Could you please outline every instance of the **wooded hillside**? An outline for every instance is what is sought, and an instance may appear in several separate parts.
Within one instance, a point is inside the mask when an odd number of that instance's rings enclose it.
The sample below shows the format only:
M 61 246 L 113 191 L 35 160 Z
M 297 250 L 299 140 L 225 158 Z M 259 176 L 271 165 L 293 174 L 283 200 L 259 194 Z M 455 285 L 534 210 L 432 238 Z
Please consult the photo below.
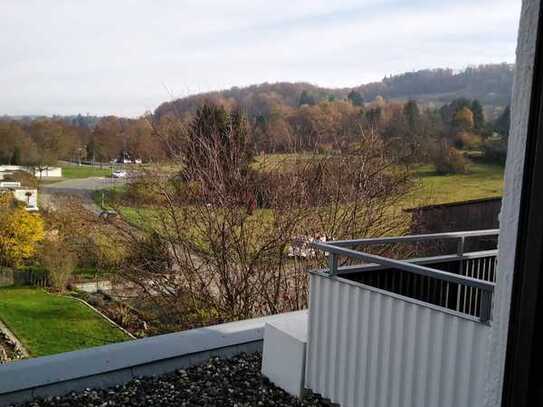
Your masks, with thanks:
M 483 105 L 503 107 L 510 103 L 514 65 L 505 63 L 470 67 L 458 73 L 447 68 L 421 70 L 388 77 L 378 82 L 369 83 L 352 88 L 334 89 L 320 87 L 307 83 L 267 83 L 240 88 L 236 87 L 226 90 L 209 92 L 190 96 L 161 104 L 154 113 L 159 120 L 163 115 L 173 114 L 180 116 L 194 112 L 204 101 L 226 105 L 241 105 L 250 117 L 267 116 L 272 112 L 274 107 L 297 107 L 304 104 L 312 105 L 327 100 L 350 100 L 357 103 L 371 102 L 380 96 L 386 99 L 397 99 L 401 100 L 414 99 L 420 102 L 433 102 L 440 105 L 458 98 L 478 99 Z

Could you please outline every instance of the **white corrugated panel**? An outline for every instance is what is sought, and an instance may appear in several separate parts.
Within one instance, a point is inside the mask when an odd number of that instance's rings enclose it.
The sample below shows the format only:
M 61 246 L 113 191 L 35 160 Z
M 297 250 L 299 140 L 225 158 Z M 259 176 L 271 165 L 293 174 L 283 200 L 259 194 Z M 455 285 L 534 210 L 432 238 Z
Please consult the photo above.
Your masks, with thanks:
M 306 387 L 328 399 L 345 407 L 478 407 L 483 405 L 486 348 L 489 326 L 379 292 L 361 285 L 311 273 L 311 298 L 309 314 L 309 331 L 306 376 Z

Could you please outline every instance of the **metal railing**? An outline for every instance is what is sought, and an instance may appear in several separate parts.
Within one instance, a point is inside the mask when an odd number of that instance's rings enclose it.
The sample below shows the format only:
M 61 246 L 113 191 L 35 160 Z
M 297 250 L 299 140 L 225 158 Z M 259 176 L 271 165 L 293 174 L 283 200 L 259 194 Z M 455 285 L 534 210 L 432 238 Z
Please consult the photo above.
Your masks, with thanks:
M 466 239 L 496 236 L 500 233 L 498 229 L 490 230 L 416 235 L 370 239 L 327 241 L 329 242 L 314 241 L 310 243 L 311 247 L 328 253 L 328 272 L 330 276 L 338 275 L 396 293 L 479 318 L 480 322 L 488 322 L 491 318 L 492 297 L 494 291 L 496 250 L 467 253 L 464 252 Z M 398 260 L 356 250 L 353 247 L 390 244 L 395 243 L 414 243 L 438 240 L 457 240 L 457 254 L 405 260 Z M 337 262 L 339 257 L 362 261 L 366 263 L 340 267 Z

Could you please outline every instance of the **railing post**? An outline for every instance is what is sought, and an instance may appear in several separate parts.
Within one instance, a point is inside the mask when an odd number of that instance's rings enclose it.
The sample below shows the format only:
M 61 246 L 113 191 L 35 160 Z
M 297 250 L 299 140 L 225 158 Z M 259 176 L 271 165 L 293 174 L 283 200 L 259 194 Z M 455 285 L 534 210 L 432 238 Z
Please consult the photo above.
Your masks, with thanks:
M 491 317 L 492 297 L 492 291 L 488 290 L 482 290 L 481 292 L 480 315 L 480 321 L 483 322 L 487 322 L 489 321 Z
M 329 275 L 332 276 L 336 275 L 337 273 L 337 255 L 334 253 L 329 253 L 328 259 L 329 265 Z
M 457 250 L 457 255 L 459 256 L 463 256 L 464 252 L 465 241 L 465 237 L 463 236 L 459 238 L 459 240 Z

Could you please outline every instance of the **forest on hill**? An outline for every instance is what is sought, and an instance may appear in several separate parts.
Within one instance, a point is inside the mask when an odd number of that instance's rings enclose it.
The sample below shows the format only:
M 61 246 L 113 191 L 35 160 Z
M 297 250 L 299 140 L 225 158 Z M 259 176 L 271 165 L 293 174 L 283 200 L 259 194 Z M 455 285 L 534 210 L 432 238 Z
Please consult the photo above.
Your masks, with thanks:
M 356 145 L 361 138 L 373 133 L 385 139 L 388 151 L 395 151 L 402 161 L 427 162 L 439 158 L 450 162 L 442 172 L 464 172 L 463 153 L 477 153 L 490 161 L 504 162 L 510 118 L 510 109 L 506 106 L 496 120 L 487 120 L 482 104 L 476 99 L 459 98 L 438 108 L 423 108 L 415 99 L 405 102 L 393 101 L 377 98 L 374 102 L 358 105 L 352 100 L 323 101 L 313 105 L 306 104 L 296 107 L 275 106 L 268 114 L 250 117 L 239 106 L 202 101 L 203 106 L 217 106 L 225 115 L 236 114 L 241 116 L 247 128 L 247 141 L 254 154 L 316 152 L 320 154 L 340 154 Z M 172 115 L 159 117 L 148 115 L 134 120 L 110 116 L 101 118 L 93 129 L 82 127 L 57 119 L 40 119 L 29 122 L 0 121 L 0 164 L 39 166 L 53 165 L 59 160 L 87 160 L 107 162 L 126 155 L 146 161 L 168 161 L 179 155 L 190 142 L 192 127 L 201 106 L 195 114 L 187 113 L 179 117 Z
M 474 151 L 483 151 L 503 162 L 509 118 L 508 106 L 512 84 L 513 65 L 502 64 L 474 67 L 455 74 L 451 69 L 426 70 L 389 77 L 380 82 L 349 89 L 326 89 L 303 83 L 264 84 L 196 95 L 161 104 L 154 113 L 134 119 L 116 117 L 74 116 L 0 118 L 0 163 L 34 165 L 53 164 L 57 159 L 107 161 L 126 155 L 149 161 L 168 161 L 177 151 L 171 151 L 171 146 L 186 138 L 195 115 L 203 105 L 221 106 L 226 112 L 241 111 L 246 119 L 249 131 L 249 139 L 255 154 L 305 152 L 339 152 L 351 147 L 362 133 L 375 132 L 389 140 L 390 147 L 404 152 L 409 151 L 413 159 L 426 160 L 442 147 L 436 147 L 444 139 L 451 147 Z M 494 134 L 503 136 L 497 139 Z
M 477 99 L 485 106 L 502 108 L 510 104 L 514 65 L 503 63 L 469 67 L 459 72 L 448 68 L 428 69 L 386 77 L 382 81 L 370 83 L 351 88 L 336 89 L 320 87 L 305 82 L 293 83 L 282 82 L 270 84 L 266 83 L 241 88 L 237 86 L 227 90 L 209 92 L 186 97 L 163 103 L 155 111 L 155 115 L 159 120 L 163 115 L 173 114 L 180 116 L 190 113 L 194 113 L 203 102 L 227 105 L 240 105 L 250 117 L 266 116 L 270 114 L 274 107 L 298 107 L 305 104 L 312 105 L 325 101 L 350 100 L 356 105 L 374 101 L 380 97 L 390 100 L 406 100 L 411 99 L 440 106 L 457 98 Z M 492 109 L 486 109 L 492 115 Z

